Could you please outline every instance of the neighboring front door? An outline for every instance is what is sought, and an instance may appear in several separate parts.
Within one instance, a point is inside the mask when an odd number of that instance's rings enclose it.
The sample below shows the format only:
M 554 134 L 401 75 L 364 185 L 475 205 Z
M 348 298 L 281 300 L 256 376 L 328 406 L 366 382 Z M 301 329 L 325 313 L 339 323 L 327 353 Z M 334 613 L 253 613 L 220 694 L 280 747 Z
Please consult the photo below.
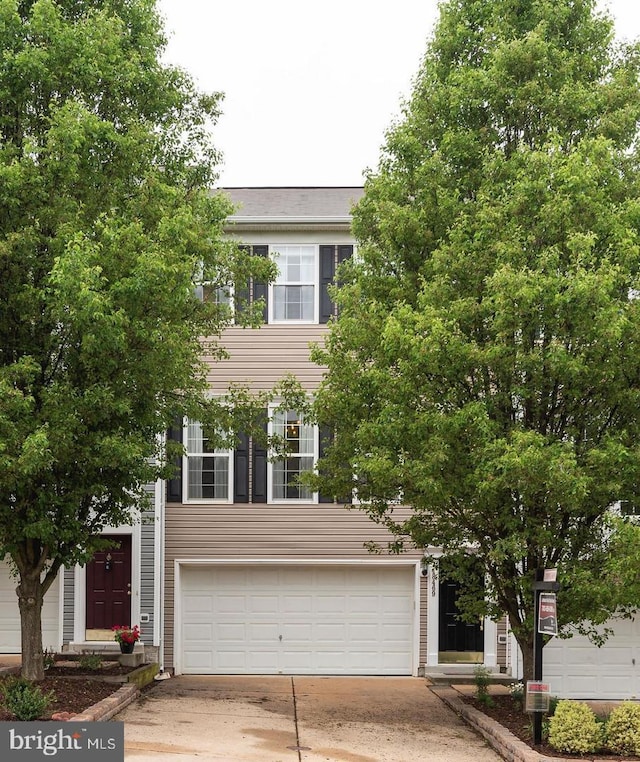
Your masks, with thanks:
M 93 559 L 86 567 L 86 629 L 96 632 L 110 630 L 115 625 L 131 625 L 131 535 L 104 535 L 105 539 L 113 540 L 113 546 L 108 549 L 96 552 Z
M 462 621 L 459 617 L 459 609 L 457 603 L 459 588 L 459 583 L 444 579 L 439 582 L 439 662 L 444 663 L 462 662 L 475 663 L 482 663 L 484 656 L 484 636 L 482 621 L 470 623 Z

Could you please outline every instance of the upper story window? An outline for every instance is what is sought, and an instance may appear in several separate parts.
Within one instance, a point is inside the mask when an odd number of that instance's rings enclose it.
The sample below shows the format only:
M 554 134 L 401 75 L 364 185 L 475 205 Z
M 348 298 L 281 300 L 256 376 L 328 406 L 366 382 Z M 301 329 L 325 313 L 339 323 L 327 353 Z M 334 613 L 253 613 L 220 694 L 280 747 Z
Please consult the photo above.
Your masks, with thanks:
M 188 420 L 184 432 L 185 446 L 184 467 L 183 471 L 186 476 L 184 480 L 184 501 L 210 501 L 227 502 L 231 500 L 230 491 L 232 462 L 231 451 L 212 447 L 199 422 Z
M 275 410 L 271 422 L 273 434 L 285 441 L 288 449 L 287 455 L 274 461 L 270 465 L 270 493 L 271 503 L 285 500 L 315 502 L 316 495 L 298 482 L 300 476 L 304 473 L 312 471 L 317 457 L 317 428 L 304 423 L 296 411 L 287 411 Z
M 198 422 L 189 420 L 184 426 L 182 420 L 168 429 L 167 439 L 183 444 L 184 453 L 175 463 L 176 473 L 167 480 L 166 500 L 168 504 L 200 503 L 271 504 L 291 502 L 314 504 L 335 502 L 337 498 L 312 492 L 298 482 L 299 476 L 312 470 L 332 439 L 330 432 L 305 423 L 296 411 L 270 410 L 264 410 L 264 437 L 251 438 L 241 433 L 236 439 L 233 451 L 213 447 Z M 270 459 L 266 439 L 268 434 L 276 435 L 289 446 L 286 457 Z M 339 498 L 338 503 L 351 502 L 351 499 Z
M 244 299 L 249 302 L 264 301 L 264 322 L 271 323 L 325 324 L 337 313 L 329 292 L 334 281 L 338 266 L 353 255 L 354 248 L 352 244 L 257 244 L 243 247 L 255 256 L 271 257 L 278 268 L 278 274 L 274 282 L 268 285 L 252 279 L 244 289 L 240 289 L 240 305 Z
M 210 282 L 200 282 L 195 288 L 196 297 L 201 301 L 227 305 L 231 308 L 232 302 L 232 289 L 228 286 L 218 286 Z
M 278 275 L 270 290 L 272 294 L 270 316 L 272 322 L 292 321 L 309 322 L 317 322 L 318 262 L 317 246 L 312 245 L 284 245 L 271 247 L 271 255 L 278 267 Z

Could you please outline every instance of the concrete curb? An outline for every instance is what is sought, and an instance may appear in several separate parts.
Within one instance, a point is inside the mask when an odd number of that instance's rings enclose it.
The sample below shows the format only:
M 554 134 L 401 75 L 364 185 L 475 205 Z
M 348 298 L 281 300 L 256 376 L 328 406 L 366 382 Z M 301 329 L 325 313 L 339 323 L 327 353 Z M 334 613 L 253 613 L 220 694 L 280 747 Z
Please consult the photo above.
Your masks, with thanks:
M 483 736 L 489 744 L 495 750 L 508 762 L 558 762 L 563 759 L 559 757 L 549 757 L 534 750 L 497 722 L 460 699 L 460 695 L 454 688 L 442 686 L 429 686 L 430 690 Z

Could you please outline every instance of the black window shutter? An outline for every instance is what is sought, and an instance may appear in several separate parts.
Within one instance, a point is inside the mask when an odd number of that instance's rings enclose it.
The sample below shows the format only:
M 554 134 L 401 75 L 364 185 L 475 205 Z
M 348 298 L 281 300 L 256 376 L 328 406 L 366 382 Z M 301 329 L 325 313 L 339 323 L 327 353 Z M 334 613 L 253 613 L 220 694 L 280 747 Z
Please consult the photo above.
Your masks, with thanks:
M 334 439 L 334 432 L 329 426 L 321 426 L 319 430 L 319 458 L 323 458 L 327 447 L 331 445 Z M 352 498 L 351 494 L 339 498 L 329 497 L 325 495 L 319 494 L 319 503 L 332 503 L 337 502 L 341 504 L 352 504 Z
M 267 450 L 265 445 L 254 438 L 252 442 L 253 447 L 252 460 L 252 503 L 267 503 Z M 267 431 L 267 412 L 265 409 L 264 413 L 265 419 L 263 424 L 265 435 Z
M 175 468 L 175 476 L 167 480 L 166 487 L 166 501 L 172 503 L 182 503 L 182 457 L 179 456 L 174 459 L 173 464 Z M 181 443 L 183 442 L 183 432 L 182 421 L 180 420 L 170 427 L 167 433 L 167 438 L 174 441 Z
M 241 434 L 238 439 L 234 453 L 234 496 L 233 498 L 235 503 L 248 503 L 249 499 L 249 439 L 247 435 Z
M 330 298 L 328 290 L 328 286 L 332 284 L 335 273 L 335 245 L 322 245 L 319 247 L 320 301 L 320 306 L 319 315 L 321 324 L 326 324 L 335 311 L 334 305 Z
M 254 282 L 253 287 L 253 300 L 263 299 L 264 301 L 263 319 L 266 324 L 268 321 L 268 287 L 266 283 L 260 282 Z M 253 247 L 253 256 L 259 256 L 268 257 L 269 253 L 269 247 L 266 245 L 257 245 Z
M 338 245 L 338 267 L 345 261 L 352 258 L 354 249 L 353 245 Z M 341 285 L 339 281 L 337 281 L 337 285 Z M 352 502 L 350 498 L 348 502 Z
M 234 310 L 236 313 L 240 313 L 245 309 L 249 299 L 249 282 L 244 282 L 242 283 L 236 283 L 234 291 Z M 250 247 L 246 245 L 242 245 L 238 248 L 243 252 L 250 252 Z
M 345 260 L 350 259 L 353 255 L 353 245 L 338 245 L 338 265 L 342 264 Z

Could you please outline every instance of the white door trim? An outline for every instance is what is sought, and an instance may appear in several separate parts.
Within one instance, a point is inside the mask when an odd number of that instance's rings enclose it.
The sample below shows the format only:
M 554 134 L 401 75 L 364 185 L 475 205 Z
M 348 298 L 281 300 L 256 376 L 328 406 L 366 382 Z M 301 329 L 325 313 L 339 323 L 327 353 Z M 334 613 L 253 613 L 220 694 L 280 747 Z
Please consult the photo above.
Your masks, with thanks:
M 428 564 L 427 569 L 427 652 L 426 668 L 439 666 L 439 579 L 437 567 L 432 564 Z M 483 621 L 483 647 L 484 651 L 483 662 L 484 666 L 491 668 L 497 667 L 497 624 L 486 616 Z
M 131 578 L 131 622 L 121 624 L 139 624 L 140 612 L 140 582 L 141 560 L 141 526 L 139 522 L 135 525 L 123 526 L 115 528 L 105 528 L 102 533 L 108 535 L 131 535 L 132 543 Z M 74 643 L 86 643 L 86 566 L 76 565 L 74 572 Z

